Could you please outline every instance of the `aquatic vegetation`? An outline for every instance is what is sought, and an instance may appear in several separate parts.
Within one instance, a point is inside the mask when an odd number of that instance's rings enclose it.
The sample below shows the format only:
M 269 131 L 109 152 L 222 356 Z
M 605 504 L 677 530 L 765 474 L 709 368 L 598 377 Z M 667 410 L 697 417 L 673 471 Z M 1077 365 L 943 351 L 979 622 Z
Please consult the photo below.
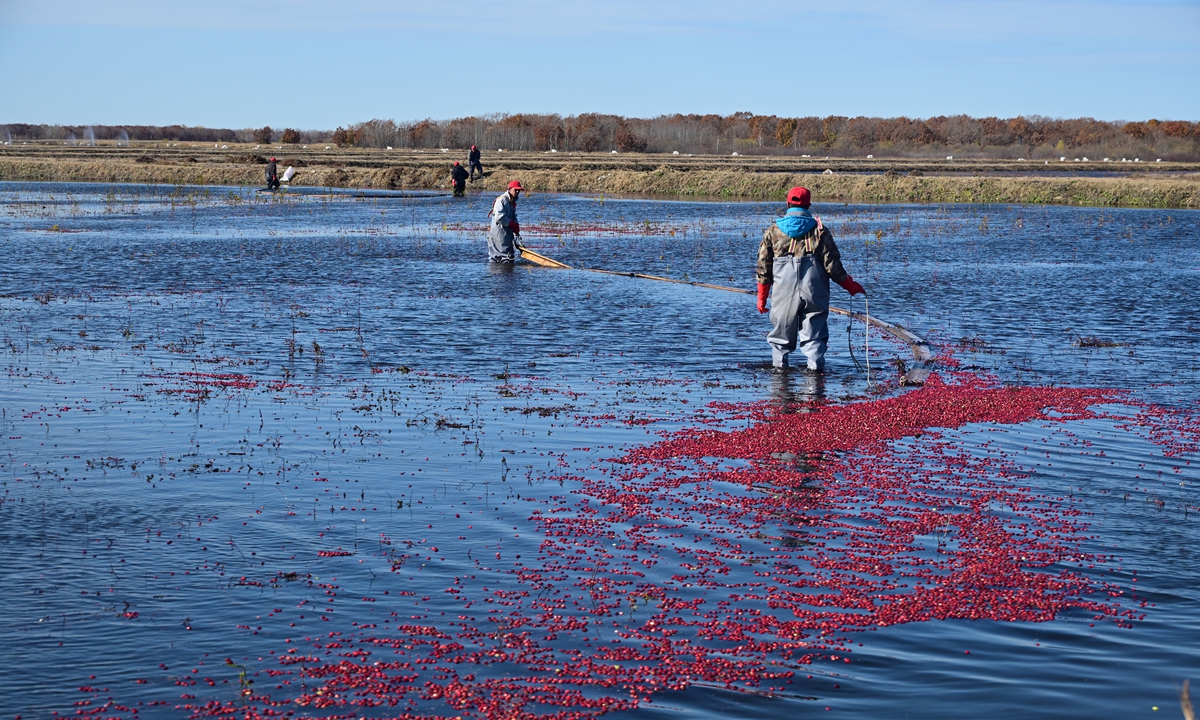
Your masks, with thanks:
M 1194 163 L 1095 164 L 1084 171 L 1055 164 L 994 160 L 941 161 L 928 158 L 908 158 L 876 161 L 851 158 L 744 157 L 623 154 L 618 155 L 505 153 L 501 164 L 488 163 L 489 175 L 468 185 L 471 192 L 501 193 L 511 179 L 518 176 L 530 191 L 659 197 L 783 200 L 788 187 L 801 184 L 812 189 L 814 198 L 857 203 L 986 203 L 1117 207 L 1200 208 L 1200 185 L 1193 177 Z M 189 148 L 186 155 L 174 147 L 142 147 L 136 157 L 124 150 L 24 147 L 7 149 L 0 158 L 0 180 L 38 182 L 104 182 L 239 186 L 262 186 L 264 177 L 255 164 L 262 155 L 251 145 L 233 149 Z M 292 147 L 279 166 L 298 168 L 290 187 L 434 190 L 448 194 L 449 155 L 409 151 L 381 156 L 378 150 L 298 150 Z

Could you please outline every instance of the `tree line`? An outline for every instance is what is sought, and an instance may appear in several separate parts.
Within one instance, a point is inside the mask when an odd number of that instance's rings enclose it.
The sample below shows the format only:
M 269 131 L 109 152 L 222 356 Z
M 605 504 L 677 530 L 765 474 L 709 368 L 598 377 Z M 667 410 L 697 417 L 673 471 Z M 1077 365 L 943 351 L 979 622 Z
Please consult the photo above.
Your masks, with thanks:
M 998 117 L 938 116 L 925 119 L 833 116 L 783 117 L 742 112 L 729 115 L 673 114 L 646 119 L 594 113 L 565 116 L 553 114 L 505 114 L 404 122 L 375 119 L 329 130 L 226 129 L 180 126 L 74 126 L 14 124 L 2 126 L 11 141 L 77 141 L 90 131 L 97 140 L 216 142 L 307 144 L 323 143 L 342 147 L 460 149 L 475 145 L 486 151 L 635 152 L 698 154 L 757 154 L 830 156 L 931 157 L 949 153 L 960 157 L 1045 158 L 1073 155 L 1154 156 L 1169 160 L 1200 160 L 1200 124 L 1182 120 L 1115 122 L 1085 118 L 1063 119 L 1038 116 Z
M 14 123 L 0 126 L 0 135 L 5 135 L 5 140 L 19 142 L 34 142 L 57 141 L 81 143 L 88 139 L 100 141 L 141 141 L 239 143 L 257 143 L 264 144 L 274 142 L 291 143 L 331 141 L 333 131 L 316 131 L 302 134 L 295 129 L 287 128 L 281 132 L 274 130 L 269 126 L 257 129 L 236 129 L 194 127 L 183 125 L 156 126 L 138 125 L 104 125 L 70 126 L 62 125 Z

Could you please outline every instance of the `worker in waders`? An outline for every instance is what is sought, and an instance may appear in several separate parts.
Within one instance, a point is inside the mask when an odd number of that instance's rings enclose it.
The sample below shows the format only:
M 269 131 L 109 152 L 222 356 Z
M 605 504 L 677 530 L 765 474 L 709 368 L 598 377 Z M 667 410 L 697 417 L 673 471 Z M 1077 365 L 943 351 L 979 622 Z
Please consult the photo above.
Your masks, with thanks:
M 272 157 L 266 166 L 265 171 L 267 186 L 267 190 L 273 190 L 280 187 L 280 182 L 278 177 L 277 164 L 276 158 Z
M 458 161 L 455 161 L 451 171 L 451 182 L 454 196 L 463 196 L 465 192 L 465 184 L 468 178 L 468 172 L 462 167 Z
M 481 180 L 484 176 L 484 171 L 480 161 L 480 152 L 476 145 L 472 145 L 470 150 L 468 159 L 469 163 L 469 179 L 474 180 L 475 176 L 475 171 L 478 170 Z
M 807 370 L 813 373 L 823 373 L 828 338 L 829 284 L 831 279 L 853 295 L 864 293 L 863 287 L 849 276 L 841 263 L 839 251 L 829 230 L 810 211 L 810 191 L 802 187 L 795 187 L 788 191 L 786 214 L 766 229 L 760 244 L 757 266 L 757 310 L 766 314 L 768 293 L 771 298 L 770 319 L 773 327 L 767 338 L 772 350 L 772 363 L 775 368 L 783 369 L 789 366 L 789 354 L 798 348 L 805 357 Z
M 496 263 L 513 263 L 516 259 L 516 239 L 520 233 L 520 227 L 516 215 L 516 205 L 523 188 L 519 180 L 510 181 L 507 191 L 496 199 L 489 214 L 491 219 L 488 236 L 488 247 L 489 261 Z

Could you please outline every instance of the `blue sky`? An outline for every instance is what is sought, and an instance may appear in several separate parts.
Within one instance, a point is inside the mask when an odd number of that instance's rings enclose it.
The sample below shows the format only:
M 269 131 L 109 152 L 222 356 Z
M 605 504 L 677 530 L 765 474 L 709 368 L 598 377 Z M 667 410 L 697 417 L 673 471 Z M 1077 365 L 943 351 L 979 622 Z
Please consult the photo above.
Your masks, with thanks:
M 0 123 L 123 124 L 180 124 L 226 127 L 330 128 L 372 118 L 407 120 L 518 112 L 608 112 L 631 116 L 743 111 L 784 116 L 864 115 L 925 117 L 946 114 L 1200 120 L 1200 0 L 1018 0 L 866 2 L 744 2 L 627 0 L 406 2 L 398 0 L 247 2 L 240 0 L 0 0 Z

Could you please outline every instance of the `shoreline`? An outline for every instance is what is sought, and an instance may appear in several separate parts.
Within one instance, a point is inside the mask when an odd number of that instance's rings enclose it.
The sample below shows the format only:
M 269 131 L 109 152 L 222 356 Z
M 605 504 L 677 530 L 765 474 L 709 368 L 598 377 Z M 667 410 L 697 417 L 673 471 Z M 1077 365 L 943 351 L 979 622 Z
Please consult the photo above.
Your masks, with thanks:
M 468 189 L 501 192 L 510 179 L 519 178 L 530 191 L 686 198 L 782 200 L 789 186 L 804 185 L 826 202 L 879 203 L 942 203 L 1019 204 L 1178 209 L 1200 209 L 1200 166 L 1180 163 L 1051 163 L 1023 161 L 940 161 L 917 158 L 897 158 L 877 160 L 747 157 L 518 153 L 490 153 L 484 157 L 488 177 L 468 183 Z M 291 186 L 399 190 L 449 190 L 448 169 L 459 153 L 336 149 L 275 148 L 83 147 L 12 146 L 0 149 L 0 180 L 34 182 L 97 182 L 190 185 L 264 186 L 262 161 L 274 151 L 281 172 L 291 164 L 297 171 Z

